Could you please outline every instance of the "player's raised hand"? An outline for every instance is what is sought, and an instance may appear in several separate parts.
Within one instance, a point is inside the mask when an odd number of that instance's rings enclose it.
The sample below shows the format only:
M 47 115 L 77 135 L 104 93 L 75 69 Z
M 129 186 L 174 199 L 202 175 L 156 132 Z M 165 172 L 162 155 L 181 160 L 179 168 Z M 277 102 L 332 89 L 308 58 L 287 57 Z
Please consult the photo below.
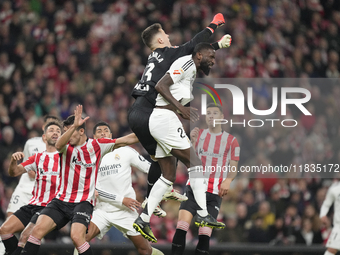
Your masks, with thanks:
M 78 105 L 74 111 L 75 118 L 74 121 L 74 126 L 77 127 L 81 126 L 86 120 L 90 118 L 89 116 L 83 119 L 82 118 L 81 116 L 83 111 L 83 107 L 82 105 Z
M 141 204 L 136 200 L 131 198 L 125 197 L 124 198 L 122 202 L 125 206 L 132 210 L 136 210 L 136 211 L 140 208 Z
M 13 159 L 11 160 L 16 160 L 16 161 L 20 160 L 24 158 L 24 154 L 21 152 L 15 152 L 17 153 L 13 153 L 11 158 Z
M 199 110 L 193 107 L 182 107 L 180 110 L 179 114 L 185 119 L 192 121 L 190 122 L 196 122 L 199 118 L 198 111 Z
M 196 127 L 190 132 L 190 136 L 191 140 L 196 142 L 199 134 L 199 129 L 200 128 Z
M 217 24 L 217 27 L 223 26 L 225 24 L 225 20 L 223 14 L 219 13 L 215 15 L 211 23 L 215 24 L 216 26 Z
M 223 36 L 218 42 L 218 44 L 220 49 L 222 48 L 226 48 L 230 47 L 232 39 L 231 35 L 227 34 Z

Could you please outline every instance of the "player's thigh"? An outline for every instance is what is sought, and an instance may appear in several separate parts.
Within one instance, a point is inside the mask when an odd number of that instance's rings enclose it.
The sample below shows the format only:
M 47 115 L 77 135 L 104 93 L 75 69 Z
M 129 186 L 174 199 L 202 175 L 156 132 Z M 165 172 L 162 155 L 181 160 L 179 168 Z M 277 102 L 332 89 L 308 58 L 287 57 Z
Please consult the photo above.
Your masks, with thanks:
M 13 193 L 9 204 L 7 210 L 7 217 L 10 216 L 9 213 L 13 213 L 12 214 L 18 210 L 23 206 L 27 205 L 32 196 L 32 194 L 24 191 L 18 187 L 17 187 Z
M 22 231 L 23 230 L 25 226 L 24 225 L 17 216 L 13 215 L 12 215 L 8 218 L 7 218 L 5 222 L 1 225 L 0 229 L 0 233 L 1 235 L 8 234 L 12 234 L 16 232 Z
M 179 212 L 179 216 L 178 221 L 182 220 L 187 222 L 190 223 L 193 217 L 197 214 L 197 210 L 200 210 L 200 208 L 197 203 L 194 196 L 193 192 L 190 185 L 187 185 L 185 189 L 185 193 L 184 193 L 188 198 L 187 200 L 182 202 L 180 205 Z M 190 222 L 189 220 L 190 218 Z
M 41 239 L 47 234 L 55 228 L 56 228 L 57 225 L 51 217 L 47 215 L 43 214 L 38 217 L 36 224 L 33 229 L 32 231 L 32 235 L 37 238 L 40 239 Z
M 93 216 L 90 223 L 89 227 L 88 232 L 86 235 L 86 241 L 88 241 L 92 239 L 96 236 L 100 239 L 108 232 L 111 227 L 111 224 L 107 218 L 107 213 L 104 211 L 100 209 L 96 209 L 93 213 Z

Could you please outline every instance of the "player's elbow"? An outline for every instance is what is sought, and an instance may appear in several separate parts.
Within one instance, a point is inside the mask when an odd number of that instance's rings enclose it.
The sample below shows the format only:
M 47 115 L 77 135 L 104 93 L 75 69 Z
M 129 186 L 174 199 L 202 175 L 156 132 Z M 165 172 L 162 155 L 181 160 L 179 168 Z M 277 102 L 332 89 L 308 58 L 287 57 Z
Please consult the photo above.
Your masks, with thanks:
M 163 86 L 159 83 L 157 83 L 155 87 L 156 90 L 159 94 L 162 90 L 161 86 Z

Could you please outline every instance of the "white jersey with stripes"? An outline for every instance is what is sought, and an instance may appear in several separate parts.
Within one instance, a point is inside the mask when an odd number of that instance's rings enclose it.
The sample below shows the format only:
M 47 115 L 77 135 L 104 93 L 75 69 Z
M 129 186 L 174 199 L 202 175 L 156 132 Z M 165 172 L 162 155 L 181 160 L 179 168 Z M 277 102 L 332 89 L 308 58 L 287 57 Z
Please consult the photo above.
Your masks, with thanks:
M 193 60 L 191 55 L 187 55 L 180 58 L 175 61 L 167 72 L 173 80 L 174 84 L 170 86 L 170 92 L 174 98 L 178 101 L 183 105 L 185 105 L 193 99 L 192 90 L 193 89 L 192 85 L 196 77 L 196 66 Z M 170 103 L 159 93 L 156 99 L 156 106 L 164 106 Z
M 96 208 L 99 208 L 107 212 L 114 212 L 122 210 L 125 207 L 122 203 L 125 196 L 136 200 L 136 195 L 132 185 L 131 170 L 131 166 L 135 167 L 144 173 L 148 173 L 151 163 L 148 161 L 135 150 L 127 145 L 105 155 L 102 160 L 99 168 L 97 184 L 95 185 L 99 195 L 97 201 Z

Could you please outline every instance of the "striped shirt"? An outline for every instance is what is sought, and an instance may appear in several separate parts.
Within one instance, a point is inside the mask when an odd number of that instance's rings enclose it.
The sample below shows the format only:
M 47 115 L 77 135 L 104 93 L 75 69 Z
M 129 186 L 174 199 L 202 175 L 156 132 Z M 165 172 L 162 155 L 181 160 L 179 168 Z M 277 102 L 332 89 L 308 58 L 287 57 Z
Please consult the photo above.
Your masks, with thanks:
M 227 176 L 228 168 L 230 160 L 234 160 L 238 161 L 240 154 L 240 148 L 238 142 L 236 138 L 230 134 L 224 131 L 218 134 L 210 133 L 208 129 L 200 129 L 198 137 L 195 146 L 196 152 L 202 162 L 203 167 L 209 174 L 209 179 L 208 183 L 207 192 L 214 194 L 218 194 L 222 182 Z
M 36 173 L 36 177 L 34 187 L 32 193 L 32 197 L 28 203 L 32 205 L 42 206 L 46 206 L 55 196 L 59 182 L 60 167 L 59 164 L 59 156 L 58 151 L 51 153 L 44 151 L 44 152 L 36 154 L 30 157 L 26 161 L 21 164 L 27 172 L 29 171 L 33 171 Z
M 79 203 L 83 201 L 87 201 L 94 205 L 94 196 L 95 186 L 97 179 L 98 170 L 101 158 L 107 153 L 113 150 L 116 139 L 100 138 L 102 139 L 89 139 L 82 145 L 78 146 L 74 146 L 67 144 L 61 152 L 61 168 L 60 185 L 56 197 L 57 198 L 62 201 L 72 203 Z

